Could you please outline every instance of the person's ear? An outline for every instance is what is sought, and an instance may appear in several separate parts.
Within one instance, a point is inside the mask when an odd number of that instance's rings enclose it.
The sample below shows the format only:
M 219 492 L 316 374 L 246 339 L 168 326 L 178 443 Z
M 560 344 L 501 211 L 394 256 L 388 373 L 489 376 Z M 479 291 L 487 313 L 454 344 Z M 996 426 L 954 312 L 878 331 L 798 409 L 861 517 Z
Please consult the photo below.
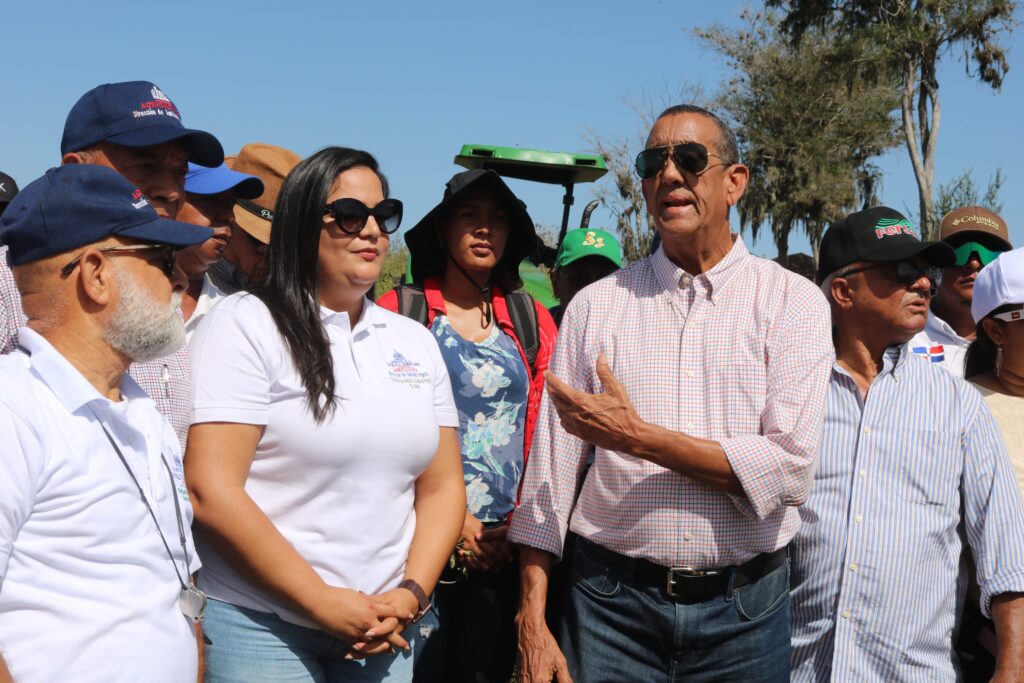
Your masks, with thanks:
M 985 333 L 992 341 L 997 346 L 1002 346 L 1005 342 L 1005 325 L 1002 321 L 991 318 L 984 318 L 981 322 L 981 326 Z
M 749 181 L 750 171 L 744 164 L 736 163 L 726 169 L 726 199 L 729 206 L 735 206 L 742 196 Z
M 854 289 L 846 278 L 836 277 L 832 280 L 830 291 L 832 298 L 836 305 L 843 310 L 848 310 L 853 307 L 854 293 Z
M 116 297 L 116 290 L 114 266 L 112 259 L 105 258 L 99 250 L 93 248 L 85 251 L 82 255 L 76 270 L 82 295 L 95 306 L 101 308 L 109 306 L 113 303 Z
M 83 164 L 88 163 L 79 152 L 70 152 L 63 155 L 61 159 L 61 165 L 78 164 Z

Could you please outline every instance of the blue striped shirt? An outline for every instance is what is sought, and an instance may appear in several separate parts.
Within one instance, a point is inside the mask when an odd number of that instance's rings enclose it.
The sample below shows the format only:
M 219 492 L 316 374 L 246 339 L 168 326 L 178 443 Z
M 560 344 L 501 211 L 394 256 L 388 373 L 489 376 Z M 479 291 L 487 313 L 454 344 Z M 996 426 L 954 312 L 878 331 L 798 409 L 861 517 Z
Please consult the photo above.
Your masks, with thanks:
M 998 427 L 978 392 L 962 380 L 898 346 L 887 350 L 883 367 L 863 401 L 853 378 L 835 363 L 827 395 L 819 465 L 809 499 L 801 509 L 802 526 L 793 544 L 793 681 L 955 681 L 958 675 L 953 639 L 968 581 L 965 539 L 974 555 L 983 612 L 988 616 L 991 599 L 1002 593 L 1024 591 L 1024 507 Z

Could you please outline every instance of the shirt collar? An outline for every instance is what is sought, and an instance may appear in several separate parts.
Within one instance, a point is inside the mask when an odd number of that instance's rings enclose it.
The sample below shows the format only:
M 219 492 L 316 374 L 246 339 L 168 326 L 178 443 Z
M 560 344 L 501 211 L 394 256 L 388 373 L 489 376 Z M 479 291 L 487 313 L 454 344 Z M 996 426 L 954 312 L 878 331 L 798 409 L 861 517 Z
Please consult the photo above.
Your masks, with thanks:
M 322 305 L 319 305 L 320 320 L 324 326 L 334 328 L 347 334 L 356 334 L 370 327 L 381 327 L 387 324 L 379 306 L 369 299 L 365 298 L 361 317 L 353 329 L 347 313 L 334 311 Z
M 664 245 L 660 244 L 657 250 L 651 257 L 651 264 L 658 281 L 665 290 L 672 291 L 687 287 L 695 280 L 702 280 L 707 287 L 709 299 L 714 302 L 717 295 L 741 268 L 750 255 L 740 235 L 732 232 L 733 244 L 726 256 L 712 268 L 704 273 L 696 276 L 691 275 L 670 260 L 664 252 Z
M 883 367 L 875 378 L 875 380 L 888 374 L 891 374 L 894 380 L 898 379 L 898 372 L 901 376 L 903 366 L 906 364 L 907 360 L 912 354 L 907 352 L 905 344 L 899 344 L 887 348 L 883 354 Z M 848 377 L 850 376 L 837 359 L 833 364 L 833 373 Z
M 97 400 L 106 405 L 114 403 L 105 397 L 61 354 L 43 337 L 29 328 L 23 326 L 18 333 L 19 344 L 30 357 L 30 364 L 34 372 L 60 401 L 70 413 L 74 413 L 89 403 Z M 126 372 L 122 377 L 120 388 L 122 395 L 125 399 L 148 399 L 147 395 Z
M 970 342 L 961 336 L 944 320 L 930 310 L 928 316 L 926 323 L 925 332 L 929 337 L 938 341 L 943 341 L 955 343 L 961 346 L 967 346 Z

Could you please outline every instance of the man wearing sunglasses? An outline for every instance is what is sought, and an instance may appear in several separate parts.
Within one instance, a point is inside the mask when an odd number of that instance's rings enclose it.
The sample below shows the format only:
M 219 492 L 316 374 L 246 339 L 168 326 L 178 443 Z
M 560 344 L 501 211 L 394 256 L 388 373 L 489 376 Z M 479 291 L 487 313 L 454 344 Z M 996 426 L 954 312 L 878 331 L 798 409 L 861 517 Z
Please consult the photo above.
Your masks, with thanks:
M 211 230 L 161 218 L 134 186 L 113 170 L 93 165 L 71 165 L 54 168 L 22 190 L 0 220 L 0 231 L 28 321 L 18 332 L 18 347 L 0 360 L 0 679 L 23 682 L 136 680 L 163 683 L 195 683 L 197 670 L 197 646 L 193 620 L 200 616 L 200 599 L 189 579 L 199 566 L 190 532 L 192 510 L 185 489 L 180 447 L 176 435 L 138 384 L 126 372 L 129 364 L 164 356 L 181 346 L 185 335 L 177 303 L 186 282 L 175 272 L 175 251 L 209 239 Z
M 931 305 L 931 313 L 924 329 L 908 343 L 911 350 L 959 377 L 963 376 L 967 348 L 975 336 L 975 326 L 971 312 L 974 282 L 980 270 L 993 261 L 1002 253 L 1011 249 L 1007 224 L 998 214 L 979 206 L 957 208 L 943 217 L 940 226 L 940 240 L 952 247 L 956 254 L 955 262 L 943 270 L 941 283 Z
M 579 291 L 565 311 L 534 441 L 508 538 L 521 545 L 522 595 L 518 620 L 520 672 L 524 681 L 657 680 L 675 679 L 789 681 L 788 544 L 799 524 L 798 506 L 806 497 L 822 424 L 824 393 L 833 356 L 825 300 L 809 281 L 747 251 L 741 237 L 730 230 L 729 213 L 744 192 L 749 172 L 738 160 L 735 138 L 727 125 L 707 110 L 685 104 L 667 110 L 656 121 L 636 164 L 647 206 L 662 242 L 653 255 Z M 578 536 L 572 562 L 572 586 L 553 636 L 544 619 L 549 568 L 562 553 L 567 527 Z
M 216 138 L 205 131 L 185 128 L 178 108 L 159 87 L 147 80 L 98 85 L 81 96 L 71 109 L 66 119 L 60 148 L 62 165 L 90 164 L 108 167 L 118 172 L 137 188 L 140 201 L 145 198 L 161 217 L 175 219 L 185 199 L 185 178 L 189 161 L 215 167 L 223 161 L 223 150 Z M 175 430 L 183 448 L 191 417 L 191 383 L 187 351 L 179 349 L 165 357 L 133 364 L 129 372 L 150 396 Z M 25 319 L 9 267 L 3 257 L 4 247 L 0 247 L 0 353 L 10 352 L 17 346 L 17 329 L 24 324 Z
M 968 546 L 980 589 L 980 610 L 994 617 L 997 629 L 1000 671 L 994 680 L 1021 680 L 1024 675 L 1024 597 L 1024 507 L 998 426 L 977 390 L 909 350 L 905 343 L 924 326 L 942 271 L 954 263 L 954 249 L 942 242 L 920 242 L 915 229 L 898 211 L 878 206 L 835 222 L 823 236 L 817 279 L 831 303 L 836 359 L 831 371 L 819 460 L 809 498 L 800 509 L 802 524 L 796 539 L 792 573 L 793 627 L 793 681 L 901 680 L 960 681 L 952 635 L 960 621 L 969 572 L 963 559 Z

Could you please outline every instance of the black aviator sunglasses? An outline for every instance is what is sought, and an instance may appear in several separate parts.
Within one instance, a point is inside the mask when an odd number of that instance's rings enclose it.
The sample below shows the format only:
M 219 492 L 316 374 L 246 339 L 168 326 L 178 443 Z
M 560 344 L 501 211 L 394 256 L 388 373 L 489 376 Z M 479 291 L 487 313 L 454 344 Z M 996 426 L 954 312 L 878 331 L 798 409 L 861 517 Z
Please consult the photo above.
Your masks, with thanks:
M 159 244 L 141 244 L 117 247 L 101 248 L 99 252 L 113 255 L 129 253 L 135 253 L 156 250 L 162 250 L 162 257 L 161 268 L 167 277 L 172 277 L 175 269 L 175 258 L 179 247 Z M 79 263 L 86 252 L 82 252 L 71 261 L 61 268 L 60 273 L 62 277 L 67 277 Z
M 369 217 L 374 217 L 381 231 L 386 234 L 391 234 L 397 231 L 401 223 L 403 212 L 403 205 L 401 201 L 396 199 L 385 199 L 372 208 L 355 198 L 342 198 L 328 204 L 324 210 L 324 215 L 331 214 L 342 232 L 349 235 L 357 235 L 362 231 Z
M 663 168 L 669 155 L 678 168 L 689 173 L 697 175 L 707 169 L 710 155 L 720 159 L 718 155 L 708 152 L 704 145 L 694 142 L 680 143 L 649 148 L 642 151 L 637 155 L 635 162 L 635 170 L 642 179 L 654 178 Z

